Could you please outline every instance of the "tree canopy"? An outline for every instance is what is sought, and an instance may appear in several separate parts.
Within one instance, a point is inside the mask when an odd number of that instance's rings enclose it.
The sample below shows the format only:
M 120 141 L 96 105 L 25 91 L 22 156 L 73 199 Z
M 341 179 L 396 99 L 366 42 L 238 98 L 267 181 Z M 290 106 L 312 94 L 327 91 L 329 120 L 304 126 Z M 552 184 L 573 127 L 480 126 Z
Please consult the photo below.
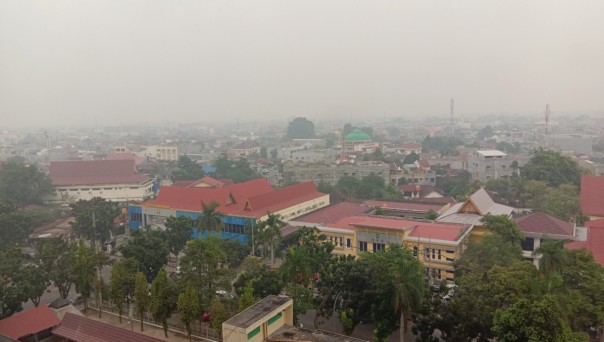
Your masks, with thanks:
M 138 230 L 133 232 L 131 237 L 126 244 L 120 246 L 120 250 L 125 258 L 132 258 L 138 261 L 139 270 L 145 274 L 148 282 L 153 281 L 158 273 L 167 262 L 169 251 L 167 246 L 165 233 L 158 230 L 143 231 Z
M 557 187 L 563 184 L 571 184 L 579 187 L 581 171 L 577 163 L 567 156 L 565 156 L 555 151 L 540 148 L 534 151 L 532 158 L 521 168 L 521 174 L 524 179 L 529 180 L 544 181 L 548 186 Z
M 196 180 L 202 178 L 205 174 L 200 166 L 188 157 L 189 156 L 184 155 L 179 157 L 177 164 L 177 168 L 172 174 L 172 181 L 181 180 Z
M 0 168 L 0 200 L 8 201 L 16 205 L 37 204 L 41 204 L 45 196 L 49 195 L 54 191 L 54 187 L 48 176 L 41 172 L 34 164 L 30 165 L 26 165 L 22 159 L 14 158 L 3 163 L 2 168 Z
M 315 130 L 314 123 L 304 117 L 297 117 L 288 124 L 286 137 L 290 139 L 298 139 L 315 138 Z
M 91 241 L 101 243 L 109 239 L 114 229 L 114 219 L 119 213 L 119 208 L 117 203 L 106 200 L 100 197 L 96 197 L 89 200 L 80 200 L 70 205 L 73 211 L 75 217 L 75 221 L 71 223 L 74 232 L 81 237 Z

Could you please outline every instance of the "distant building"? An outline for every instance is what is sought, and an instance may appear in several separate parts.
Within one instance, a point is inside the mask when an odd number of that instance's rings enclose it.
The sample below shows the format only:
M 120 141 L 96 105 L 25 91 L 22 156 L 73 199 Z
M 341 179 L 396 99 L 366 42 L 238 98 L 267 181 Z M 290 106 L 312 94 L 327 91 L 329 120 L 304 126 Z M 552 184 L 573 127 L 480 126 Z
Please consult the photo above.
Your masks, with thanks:
M 335 185 L 340 178 L 344 176 L 352 176 L 361 179 L 367 176 L 378 176 L 383 178 L 386 183 L 390 183 L 391 177 L 391 165 L 380 161 L 359 161 L 359 162 L 339 164 L 322 162 L 312 163 L 300 163 L 286 162 L 283 166 L 283 175 L 286 183 L 301 182 L 299 181 L 312 180 L 317 184 L 323 182 Z
M 550 146 L 559 148 L 560 150 L 572 153 L 590 155 L 593 153 L 592 146 L 592 136 L 588 135 L 578 134 L 554 134 L 549 136 L 549 144 Z
M 356 127 L 352 132 L 345 136 L 343 142 L 343 149 L 345 152 L 356 151 L 365 151 L 369 150 L 374 149 L 379 145 L 371 142 L 373 141 L 370 136 L 361 130 Z
M 405 143 L 395 147 L 395 153 L 401 155 L 408 155 L 412 153 L 419 154 L 417 155 L 421 154 L 422 148 L 423 147 L 419 144 L 413 143 Z
M 227 154 L 231 159 L 236 159 L 249 156 L 253 154 L 257 154 L 259 155 L 261 151 L 261 147 L 255 142 L 251 141 L 243 141 L 228 151 Z
M 100 197 L 110 201 L 120 202 L 135 201 L 140 201 L 154 194 L 153 191 L 154 181 L 147 175 L 137 173 L 134 159 L 126 159 L 122 160 L 61 161 L 50 162 L 49 177 L 55 187 L 55 192 L 46 198 L 47 203 L 73 203 L 79 200 L 89 200 L 95 197 Z
M 472 178 L 484 182 L 493 179 L 511 177 L 516 171 L 511 166 L 512 162 L 506 153 L 498 150 L 478 150 L 469 155 L 468 170 L 471 174 Z
M 153 145 L 151 146 L 146 146 L 144 152 L 144 156 L 157 160 L 164 161 L 178 161 L 178 148 L 179 147 L 175 146 Z
M 577 234 L 577 240 L 570 242 L 564 246 L 568 249 L 585 249 L 591 252 L 595 261 L 599 264 L 604 267 L 604 218 L 585 222 L 586 230 L 583 237 L 578 236 L 583 234 Z M 579 227 L 577 227 L 577 231 L 579 231 Z

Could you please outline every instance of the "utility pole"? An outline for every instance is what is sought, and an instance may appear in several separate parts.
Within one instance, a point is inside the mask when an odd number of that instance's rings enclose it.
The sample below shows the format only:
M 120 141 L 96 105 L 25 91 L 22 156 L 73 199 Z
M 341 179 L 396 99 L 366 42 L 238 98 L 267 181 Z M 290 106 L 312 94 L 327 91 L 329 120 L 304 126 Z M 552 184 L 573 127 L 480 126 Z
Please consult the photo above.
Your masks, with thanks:
M 549 139 L 549 124 L 550 112 L 550 108 L 549 104 L 546 104 L 545 117 L 545 142 L 544 146 L 547 148 L 548 147 Z
M 451 98 L 450 109 L 450 136 L 451 138 L 454 134 L 454 98 Z

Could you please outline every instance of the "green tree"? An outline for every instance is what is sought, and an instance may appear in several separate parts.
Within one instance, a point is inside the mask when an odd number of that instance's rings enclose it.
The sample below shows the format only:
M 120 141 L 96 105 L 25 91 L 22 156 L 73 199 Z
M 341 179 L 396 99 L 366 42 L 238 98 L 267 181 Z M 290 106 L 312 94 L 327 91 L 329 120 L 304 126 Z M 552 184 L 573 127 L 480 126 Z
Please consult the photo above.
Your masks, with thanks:
M 0 249 L 0 319 L 8 317 L 17 312 L 22 310 L 22 302 L 26 299 L 27 295 L 23 290 L 20 284 L 16 281 L 23 266 L 23 259 L 19 245 L 13 244 Z
M 196 180 L 202 178 L 205 174 L 200 166 L 190 159 L 188 156 L 184 155 L 179 157 L 177 164 L 177 169 L 173 172 L 171 177 L 173 181 L 180 180 Z
M 435 211 L 431 209 L 427 211 L 426 218 L 426 219 L 431 220 L 436 220 L 437 216 L 438 218 L 438 213 Z
M 175 293 L 173 285 L 169 281 L 167 274 L 164 268 L 161 268 L 156 277 L 153 281 L 151 286 L 150 309 L 154 319 L 162 324 L 166 339 L 168 336 L 168 325 L 167 320 L 171 315 L 175 308 L 177 299 L 175 297 Z
M 129 306 L 131 301 L 134 299 L 135 291 L 135 279 L 138 269 L 138 260 L 131 258 L 125 258 L 115 263 L 112 269 L 110 286 L 109 287 L 109 294 L 112 301 L 115 305 L 118 311 L 120 324 L 124 308 Z
M 549 190 L 546 183 L 542 181 L 528 180 L 522 183 L 522 189 L 519 197 L 521 201 L 522 206 L 526 207 L 531 208 L 535 211 L 545 211 L 545 205 L 547 198 Z
M 330 183 L 321 181 L 317 185 L 317 189 L 319 192 L 326 193 L 330 193 L 334 191 L 335 189 L 336 188 L 332 185 Z
M 48 273 L 41 267 L 35 264 L 23 267 L 20 271 L 18 282 L 23 292 L 25 300 L 31 300 L 35 307 L 39 306 L 42 295 L 46 292 L 50 292 L 47 289 L 50 284 Z
M 135 280 L 135 288 L 134 295 L 136 312 L 137 312 L 140 318 L 140 327 L 142 332 L 144 330 L 143 323 L 144 314 L 145 314 L 148 308 L 150 303 L 150 299 L 148 286 L 147 279 L 145 276 L 145 274 L 140 271 L 136 273 Z
M 499 310 L 495 313 L 493 329 L 497 336 L 497 341 L 508 342 L 522 342 L 561 341 L 567 341 L 562 312 L 555 298 L 550 295 L 546 295 L 543 299 L 536 301 L 530 301 L 526 299 L 521 299 L 516 302 L 506 309 Z
M 217 298 L 213 298 L 210 304 L 210 310 L 209 310 L 211 318 L 211 324 L 213 329 L 222 337 L 222 323 L 229 319 L 229 315 L 227 310 L 223 303 L 219 300 Z
M 339 191 L 348 199 L 356 198 L 359 194 L 359 189 L 362 183 L 358 179 L 352 176 L 343 176 L 337 181 L 335 188 Z
M 268 216 L 265 221 L 261 221 L 258 223 L 259 233 L 261 240 L 264 244 L 270 248 L 270 256 L 271 266 L 274 266 L 275 245 L 278 245 L 281 239 L 281 229 L 286 226 L 286 222 L 282 221 L 280 215 L 278 214 L 267 213 Z
M 561 269 L 565 263 L 563 250 L 565 241 L 559 240 L 542 239 L 541 243 L 535 252 L 537 254 L 541 256 L 539 263 L 539 269 L 542 273 L 547 274 L 560 273 Z
M 8 201 L 16 205 L 37 204 L 42 204 L 44 197 L 53 193 L 54 187 L 47 175 L 39 171 L 36 165 L 26 165 L 22 159 L 13 158 L 3 163 L 2 168 L 0 168 L 0 201 Z
M 193 287 L 187 286 L 184 292 L 180 293 L 178 297 L 178 301 L 177 305 L 179 314 L 181 320 L 185 326 L 190 342 L 191 340 L 191 323 L 198 317 L 200 313 L 199 300 L 197 293 Z
M 386 186 L 385 181 L 382 177 L 374 175 L 370 175 L 362 178 L 358 192 L 359 198 L 368 199 L 378 199 L 383 198 L 386 192 Z
M 298 317 L 314 307 L 313 302 L 313 295 L 311 291 L 307 286 L 300 284 L 290 284 L 284 288 L 285 293 L 293 299 L 293 306 L 294 324 L 296 324 L 300 321 Z
M 71 223 L 74 233 L 84 238 L 100 245 L 110 237 L 114 229 L 114 219 L 120 212 L 117 203 L 111 202 L 100 197 L 96 197 L 90 200 L 80 200 L 70 205 L 72 212 L 75 217 L 75 221 Z
M 59 239 L 47 239 L 39 242 L 36 248 L 35 258 L 49 275 L 49 278 L 58 289 L 59 293 L 62 298 L 67 298 L 72 285 L 76 280 L 75 267 L 78 254 L 78 248 L 76 243 L 68 243 Z
M 547 193 L 547 197 L 545 201 L 545 212 L 562 220 L 570 222 L 575 221 L 580 215 L 580 211 L 579 194 L 576 186 L 571 184 L 561 184 L 558 188 L 550 189 Z
M 303 117 L 298 117 L 291 121 L 288 126 L 286 135 L 288 139 L 298 139 L 315 138 L 315 128 L 313 122 Z
M 92 248 L 86 246 L 83 240 L 79 240 L 78 244 L 77 255 L 74 266 L 74 282 L 76 291 L 81 295 L 84 301 L 84 306 L 86 310 L 88 305 L 88 300 L 92 294 L 94 286 L 96 273 L 95 252 Z
M 224 225 L 222 218 L 222 214 L 217 211 L 219 204 L 213 201 L 207 204 L 202 202 L 202 206 L 203 212 L 202 216 L 198 220 L 200 229 L 202 232 L 206 231 L 210 233 L 217 232 L 221 230 Z
M 403 164 L 414 164 L 415 162 L 420 160 L 420 156 L 417 153 L 413 152 L 404 157 L 403 162 Z
M 157 274 L 167 262 L 167 258 L 169 253 L 164 232 L 157 230 L 152 230 L 145 232 L 138 230 L 132 233 L 131 237 L 126 244 L 120 246 L 120 251 L 125 258 L 133 258 L 138 261 L 139 269 L 147 277 L 147 281 L 151 282 L 155 278 Z
M 226 254 L 223 247 L 222 240 L 214 236 L 210 236 L 206 239 L 195 239 L 190 241 L 185 248 L 185 255 L 181 261 L 181 279 L 195 288 L 199 296 L 201 308 L 208 307 L 217 290 L 229 288 L 234 277 L 233 271 L 219 266 L 226 261 Z
M 192 238 L 193 228 L 194 223 L 192 219 L 186 216 L 181 216 L 177 218 L 172 216 L 167 219 L 165 226 L 166 230 L 167 240 L 170 251 L 176 256 L 178 264 L 178 256 L 185 246 L 187 241 Z
M 490 138 L 494 135 L 494 132 L 491 126 L 489 125 L 488 125 L 484 127 L 477 132 L 477 138 L 482 140 Z
M 239 301 L 239 306 L 238 310 L 239 312 L 243 311 L 254 304 L 255 303 L 253 282 L 248 282 L 242 295 L 240 296 Z
M 0 201 L 0 249 L 10 246 L 16 243 L 20 243 L 22 241 L 31 233 L 33 226 L 30 217 L 28 217 L 25 211 L 17 208 L 12 204 L 6 201 Z
M 307 286 L 313 283 L 314 275 L 323 273 L 324 267 L 328 264 L 334 245 L 326 241 L 326 236 L 319 233 L 317 228 L 304 227 L 296 232 L 296 236 L 299 243 L 298 246 L 291 246 L 286 253 L 285 258 L 280 270 L 284 280 L 288 283 L 293 283 Z
M 563 184 L 571 184 L 579 187 L 581 173 L 580 169 L 576 162 L 570 158 L 552 150 L 545 150 L 540 148 L 534 151 L 534 155 L 521 169 L 521 174 L 524 179 L 541 181 L 545 182 L 548 186 L 557 187 Z

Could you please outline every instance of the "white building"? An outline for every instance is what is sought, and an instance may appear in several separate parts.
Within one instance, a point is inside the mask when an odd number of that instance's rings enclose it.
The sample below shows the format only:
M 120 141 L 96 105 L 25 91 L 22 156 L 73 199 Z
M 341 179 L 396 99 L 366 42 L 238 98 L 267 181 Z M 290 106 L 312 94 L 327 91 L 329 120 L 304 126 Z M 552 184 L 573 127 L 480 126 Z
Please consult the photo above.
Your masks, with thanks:
M 151 145 L 153 146 L 146 146 L 144 152 L 143 152 L 145 157 L 152 158 L 156 160 L 167 161 L 178 161 L 178 148 L 179 147 L 175 146 Z
M 50 166 L 49 177 L 57 190 L 45 200 L 50 203 L 73 203 L 79 200 L 89 200 L 95 197 L 100 197 L 115 202 L 140 201 L 153 195 L 153 180 L 146 175 L 136 173 L 135 160 L 105 160 L 75 161 L 63 161 L 51 162 Z

